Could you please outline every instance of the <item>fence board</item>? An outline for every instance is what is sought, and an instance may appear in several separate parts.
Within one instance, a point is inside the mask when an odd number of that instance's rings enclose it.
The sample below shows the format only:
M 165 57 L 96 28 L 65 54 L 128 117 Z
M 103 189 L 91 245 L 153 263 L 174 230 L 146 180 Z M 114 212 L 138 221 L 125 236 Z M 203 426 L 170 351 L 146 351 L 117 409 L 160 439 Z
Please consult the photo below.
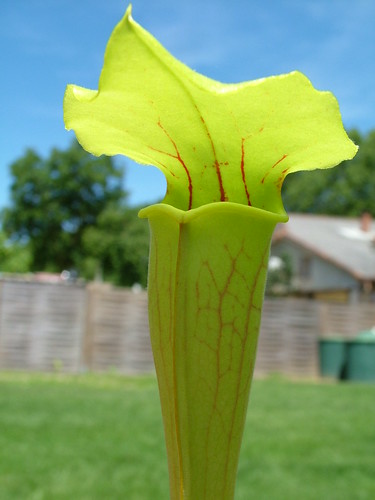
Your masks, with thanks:
M 74 372 L 85 370 L 115 370 L 126 373 L 142 373 L 154 370 L 148 330 L 147 311 L 147 296 L 146 292 L 134 293 L 130 290 L 90 284 L 86 286 L 13 281 L 0 281 L 0 369 L 35 370 L 49 371 L 60 367 L 63 371 Z M 255 372 L 260 375 L 276 372 L 293 376 L 313 377 L 318 375 L 318 338 L 322 336 L 333 336 L 350 337 L 375 325 L 375 305 L 366 303 L 352 304 L 339 304 L 291 298 L 265 299 Z
M 1 285 L 0 320 L 0 367 L 4 369 L 49 370 L 60 367 L 66 371 L 75 372 L 79 370 L 85 305 L 85 291 L 83 287 L 75 287 L 31 282 L 5 281 Z
M 90 308 L 90 314 L 88 320 L 87 335 L 89 339 L 89 348 L 86 361 L 87 367 L 93 370 L 101 370 L 114 369 L 128 373 L 137 373 L 153 370 L 153 361 L 149 337 L 147 313 L 147 293 L 134 293 L 130 290 L 122 289 L 116 289 L 105 287 L 92 286 L 88 288 Z

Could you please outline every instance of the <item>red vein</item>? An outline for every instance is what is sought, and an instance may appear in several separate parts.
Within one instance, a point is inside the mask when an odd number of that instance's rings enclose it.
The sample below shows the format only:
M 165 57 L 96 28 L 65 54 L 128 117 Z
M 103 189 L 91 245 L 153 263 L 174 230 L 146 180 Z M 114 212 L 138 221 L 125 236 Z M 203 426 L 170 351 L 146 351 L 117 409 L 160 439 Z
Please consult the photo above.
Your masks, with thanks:
M 245 151 L 244 146 L 245 138 L 241 138 L 241 171 L 242 179 L 245 189 L 248 204 L 249 206 L 253 205 L 251 203 L 250 196 L 247 185 L 245 174 Z
M 233 277 L 238 257 L 234 258 L 231 257 L 229 251 L 225 245 L 225 247 L 231 259 L 231 269 L 222 289 L 220 290 L 217 284 L 214 272 L 207 261 L 205 264 L 217 291 L 218 297 L 218 304 L 217 309 L 219 325 L 218 330 L 218 336 L 216 339 L 216 384 L 214 390 L 211 412 L 207 426 L 208 427 L 205 444 L 206 454 L 209 446 L 209 442 L 211 438 L 211 430 L 212 426 L 211 424 L 216 414 L 221 414 L 218 405 L 218 400 L 220 388 L 221 372 L 221 363 L 220 358 L 222 347 L 224 325 L 223 318 L 223 302 Z M 204 488 L 204 497 L 206 497 L 207 487 L 207 481 L 208 475 L 207 471 L 209 462 L 206 455 L 205 470 L 206 468 Z
M 287 173 L 290 169 L 290 167 L 282 171 L 282 172 L 276 184 L 277 188 L 281 191 L 282 185 Z
M 181 246 L 182 231 L 183 227 L 180 222 L 179 227 L 176 262 L 175 265 L 175 273 L 173 291 L 173 321 L 172 328 L 173 332 L 172 345 L 172 365 L 173 387 L 174 414 L 177 446 L 177 456 L 179 467 L 179 475 L 180 485 L 179 498 L 183 498 L 184 494 L 184 481 L 182 452 L 181 439 L 180 416 L 177 393 L 178 393 L 177 385 L 178 385 L 177 379 L 176 354 L 176 310 L 178 283 L 178 271 L 181 265 L 181 252 L 182 244 Z
M 247 310 L 247 314 L 244 327 L 244 337 L 242 340 L 243 347 L 241 351 L 241 357 L 238 369 L 240 376 L 236 389 L 235 399 L 237 403 L 233 408 L 230 429 L 227 441 L 227 446 L 228 452 L 226 456 L 225 471 L 225 477 L 228 478 L 229 458 L 229 450 L 238 409 L 238 404 L 241 393 L 240 388 L 244 372 L 243 372 L 246 367 L 245 352 L 248 347 L 248 342 L 252 335 L 256 335 L 257 338 L 259 334 L 259 326 L 252 331 L 250 331 L 250 327 L 253 316 L 252 312 L 257 310 L 254 306 L 254 298 L 258 285 L 258 281 L 262 270 L 265 266 L 266 255 L 269 250 L 268 245 L 263 253 L 261 262 L 255 274 L 250 292 Z M 256 345 L 253 355 L 254 355 L 254 359 L 252 359 L 250 370 L 247 371 L 247 378 L 245 382 L 245 389 L 246 393 L 251 384 L 253 370 L 255 361 L 256 351 Z M 259 311 L 257 315 L 261 315 Z
M 160 300 L 159 293 L 153 293 L 150 295 L 154 300 L 152 304 L 150 310 L 157 311 L 157 327 L 155 326 L 154 334 L 155 344 L 158 340 L 159 347 L 155 352 L 155 361 L 158 374 L 158 382 L 163 399 L 162 403 L 163 411 L 171 424 L 166 429 L 167 446 L 171 452 L 168 463 L 169 468 L 174 487 L 180 489 L 179 482 L 176 486 L 176 482 L 180 481 L 180 467 L 177 473 L 175 469 L 176 465 L 176 453 L 178 463 L 180 461 L 178 448 L 174 449 L 175 436 L 177 432 L 176 428 L 172 426 L 176 419 L 175 410 L 175 402 L 173 398 L 173 380 L 171 388 L 171 379 L 169 375 L 169 363 L 166 359 L 166 351 L 165 346 L 171 346 L 170 338 L 165 341 L 162 325 Z M 157 238 L 153 237 L 153 259 L 154 261 L 150 268 L 154 273 L 152 281 L 156 291 L 163 286 L 160 280 L 158 273 L 159 268 L 158 261 L 159 248 L 157 244 Z M 171 331 L 173 322 L 172 316 L 169 319 L 169 328 L 164 331 L 166 333 Z M 174 292 L 170 282 L 169 287 L 171 298 Z M 171 354 L 173 359 L 173 352 L 168 352 L 168 358 Z M 172 315 L 172 307 L 170 307 L 170 309 Z M 156 325 L 156 322 L 152 324 Z
M 220 169 L 220 164 L 217 157 L 215 146 L 210 133 L 209 131 L 206 123 L 197 106 L 196 107 L 197 111 L 199 114 L 202 123 L 205 129 L 208 138 L 210 142 L 214 158 L 214 165 L 216 172 L 218 180 L 220 192 L 220 201 L 227 201 L 227 197 L 224 189 L 222 177 Z
M 188 210 L 192 209 L 193 192 L 193 188 L 191 176 L 189 170 L 181 156 L 176 144 L 168 132 L 164 127 L 159 118 L 158 125 L 162 130 L 168 138 L 172 144 L 174 148 L 176 153 L 175 155 L 164 151 L 159 150 L 150 146 L 149 147 L 153 150 L 166 155 L 175 159 L 181 164 L 183 168 L 186 173 L 188 180 L 189 199 L 188 206 Z M 174 173 L 170 172 L 172 175 Z
M 262 177 L 261 183 L 264 184 L 265 180 L 272 170 L 289 155 L 285 154 L 281 157 L 281 158 L 272 165 L 271 169 L 267 172 L 263 178 Z

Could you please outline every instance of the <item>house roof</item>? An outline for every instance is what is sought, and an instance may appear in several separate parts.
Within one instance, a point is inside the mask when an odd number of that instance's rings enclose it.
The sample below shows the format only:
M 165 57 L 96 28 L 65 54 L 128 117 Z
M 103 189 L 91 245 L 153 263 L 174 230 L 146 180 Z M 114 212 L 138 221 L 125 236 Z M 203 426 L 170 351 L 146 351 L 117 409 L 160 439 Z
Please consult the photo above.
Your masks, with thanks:
M 273 244 L 285 239 L 292 241 L 308 250 L 323 259 L 346 271 L 358 280 L 375 280 L 375 223 L 367 213 L 361 218 L 353 218 L 306 214 L 296 214 L 292 213 L 287 224 L 278 224 L 273 237 Z

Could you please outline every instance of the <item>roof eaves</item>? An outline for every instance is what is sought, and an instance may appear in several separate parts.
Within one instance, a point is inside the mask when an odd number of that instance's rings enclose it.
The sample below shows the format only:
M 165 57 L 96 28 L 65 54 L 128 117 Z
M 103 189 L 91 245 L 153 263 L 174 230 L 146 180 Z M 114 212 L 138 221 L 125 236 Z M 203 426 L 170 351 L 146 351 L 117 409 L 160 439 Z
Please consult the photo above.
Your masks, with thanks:
M 293 234 L 286 230 L 279 235 L 280 236 L 275 235 L 275 238 L 272 243 L 277 243 L 285 239 L 287 239 L 295 243 L 309 251 L 317 256 L 323 260 L 329 262 L 335 266 L 343 270 L 354 278 L 358 281 L 375 281 L 375 275 L 371 276 L 364 276 L 363 274 L 359 273 L 350 267 L 339 261 L 333 258 L 329 255 L 313 246 L 307 243 L 304 240 L 297 237 Z

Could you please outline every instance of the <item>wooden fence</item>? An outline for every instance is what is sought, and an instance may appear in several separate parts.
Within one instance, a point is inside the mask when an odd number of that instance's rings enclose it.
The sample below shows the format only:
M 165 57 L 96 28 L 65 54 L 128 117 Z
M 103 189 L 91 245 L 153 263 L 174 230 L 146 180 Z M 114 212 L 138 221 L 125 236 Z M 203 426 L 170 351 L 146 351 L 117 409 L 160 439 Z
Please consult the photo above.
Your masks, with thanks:
M 147 296 L 145 292 L 134 293 L 130 290 L 94 285 L 83 286 L 68 284 L 52 284 L 18 281 L 0 281 L 0 370 L 25 370 L 48 371 L 58 370 L 76 373 L 88 370 L 98 371 L 115 370 L 125 373 L 142 373 L 154 370 L 148 331 L 147 314 Z M 334 304 L 301 299 L 267 299 L 264 304 L 262 324 L 255 373 L 261 376 L 272 372 L 301 377 L 314 377 L 318 375 L 318 337 L 336 335 L 350 337 L 363 329 L 367 329 L 375 325 L 375 304 Z

